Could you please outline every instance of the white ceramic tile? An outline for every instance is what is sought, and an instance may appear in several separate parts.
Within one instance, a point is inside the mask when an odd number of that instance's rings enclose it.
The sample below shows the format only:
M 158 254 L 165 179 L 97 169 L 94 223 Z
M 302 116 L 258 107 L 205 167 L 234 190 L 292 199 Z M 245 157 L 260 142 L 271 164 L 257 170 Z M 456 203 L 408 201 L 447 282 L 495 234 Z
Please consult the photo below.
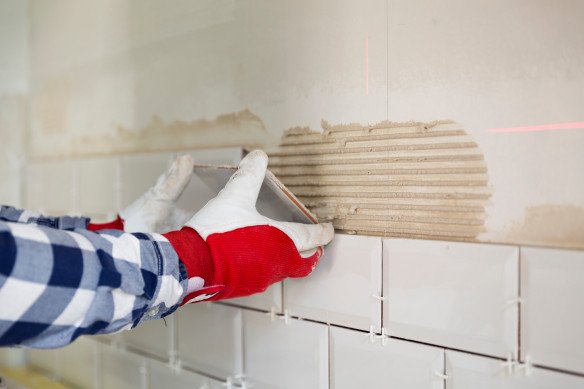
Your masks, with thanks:
M 21 366 L 27 363 L 27 350 L 25 349 L 4 347 L 0 349 L 0 366 L 5 367 L 10 367 Z
M 382 243 L 381 238 L 337 234 L 332 242 L 325 250 L 325 254 L 312 274 L 308 277 L 300 279 L 287 279 L 284 283 L 284 309 L 288 309 L 292 315 L 365 330 L 369 330 L 372 324 L 379 331 L 381 327 L 381 301 L 372 296 L 381 296 L 382 272 Z
M 242 158 L 244 151 L 242 148 L 236 147 L 230 147 L 228 148 L 222 148 L 206 149 L 187 151 L 185 152 L 192 156 L 196 164 L 228 165 L 237 166 Z M 177 152 L 178 155 L 184 152 L 178 152 Z
M 277 283 L 272 285 L 262 293 L 259 293 L 251 296 L 226 300 L 223 303 L 242 307 L 256 309 L 266 311 L 271 311 L 273 307 L 275 313 L 283 313 L 282 302 L 282 283 Z
M 118 161 L 114 158 L 91 158 L 89 159 L 82 159 L 74 161 L 76 194 L 79 211 L 85 214 L 115 214 L 118 210 L 117 198 L 118 170 L 119 166 Z
M 154 186 L 159 176 L 163 174 L 170 165 L 173 159 L 171 153 L 151 153 L 149 154 L 142 154 L 125 156 L 121 158 L 121 173 L 122 193 L 121 206 L 126 207 L 138 198 L 151 187 Z
M 99 376 L 102 388 L 113 389 L 144 388 L 147 377 L 146 362 L 145 358 L 136 355 L 126 351 L 122 351 L 105 345 L 100 345 L 100 359 L 101 373 Z
M 214 198 L 217 194 L 210 190 L 202 180 L 194 174 L 189 184 L 178 201 L 177 206 L 185 211 L 193 214 L 205 205 L 210 199 Z M 188 152 L 193 158 L 196 164 L 227 165 L 236 166 L 241 159 L 242 153 L 242 148 L 226 148 L 222 149 L 201 150 Z
M 96 371 L 99 344 L 87 337 L 80 337 L 69 345 L 61 349 L 61 369 L 60 373 L 62 380 L 77 387 L 86 388 L 90 388 L 94 387 L 97 372 Z
M 25 189 L 26 193 L 25 198 L 26 198 L 25 205 L 29 210 L 42 210 L 46 212 L 65 212 L 73 210 L 73 171 L 70 162 L 40 162 L 27 164 L 26 172 L 27 176 Z
M 584 337 L 581 332 L 584 327 L 584 312 L 582 304 L 582 296 L 584 296 L 584 251 L 578 251 L 532 248 L 521 248 L 521 294 L 523 301 L 521 308 L 521 328 L 522 360 L 528 358 L 535 364 L 584 373 Z
M 446 389 L 554 389 L 580 389 L 584 387 L 584 377 L 580 377 L 540 368 L 530 367 L 527 371 L 524 365 L 515 366 L 510 372 L 501 360 L 459 352 L 446 350 L 445 360 L 447 377 L 446 382 Z
M 93 335 L 92 339 L 103 344 L 119 344 L 123 343 L 121 332 L 116 333 L 100 335 Z
M 54 377 L 60 377 L 61 363 L 62 356 L 61 355 L 61 350 L 57 349 L 31 349 L 27 351 L 27 355 L 28 363 L 34 367 L 44 372 L 49 376 Z
M 219 377 L 224 378 L 241 374 L 242 370 L 242 344 L 241 309 L 224 305 L 208 303 L 200 303 L 183 306 L 178 313 L 178 349 L 179 357 L 183 365 L 191 367 L 195 369 Z
M 443 349 L 395 339 L 386 339 L 384 345 L 379 338 L 372 344 L 368 334 L 343 328 L 331 327 L 330 341 L 331 359 L 331 389 L 378 388 L 443 389 L 443 380 L 436 373 L 444 374 L 444 353 Z
M 170 340 L 172 322 L 175 318 L 172 316 L 165 318 L 166 322 L 166 325 L 163 319 L 147 321 L 136 328 L 118 333 L 125 343 L 132 347 L 150 354 L 156 355 L 162 358 L 168 358 L 171 347 Z
M 318 388 L 323 389 L 328 388 L 328 333 L 326 325 L 310 322 L 292 319 L 286 324 L 283 318 L 278 316 L 273 323 L 269 316 L 264 313 L 245 310 L 243 314 L 244 320 L 244 362 L 246 379 L 256 389 L 295 389 L 299 388 L 308 389 Z
M 179 371 L 174 371 L 169 368 L 168 364 L 161 363 L 153 360 L 149 360 L 149 383 L 148 387 L 155 389 L 161 388 L 182 389 L 225 389 L 223 382 L 212 379 L 199 374 L 187 371 L 184 368 Z
M 518 322 L 518 249 L 510 246 L 398 239 L 385 239 L 384 244 L 384 291 L 386 298 L 384 305 L 384 326 L 390 335 L 402 338 L 505 358 L 510 354 L 515 356 L 517 352 Z

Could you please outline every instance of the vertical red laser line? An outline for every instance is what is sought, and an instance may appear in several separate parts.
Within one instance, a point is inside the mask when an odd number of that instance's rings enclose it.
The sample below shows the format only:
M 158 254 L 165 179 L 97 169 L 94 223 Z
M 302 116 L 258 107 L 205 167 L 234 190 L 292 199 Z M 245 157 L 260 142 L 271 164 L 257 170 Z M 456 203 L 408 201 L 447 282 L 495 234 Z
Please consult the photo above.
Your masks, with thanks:
M 367 33 L 365 40 L 365 95 L 368 96 L 369 92 L 369 38 Z

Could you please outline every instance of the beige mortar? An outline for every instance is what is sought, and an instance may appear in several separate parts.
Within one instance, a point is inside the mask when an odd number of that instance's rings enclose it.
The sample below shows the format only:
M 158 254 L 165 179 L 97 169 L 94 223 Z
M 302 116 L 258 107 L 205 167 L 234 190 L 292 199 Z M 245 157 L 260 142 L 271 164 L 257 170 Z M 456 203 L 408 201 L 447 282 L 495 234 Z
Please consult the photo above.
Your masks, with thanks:
M 322 220 L 332 221 L 336 229 L 348 233 L 398 237 L 471 241 L 484 231 L 485 207 L 491 194 L 488 184 L 487 168 L 482 152 L 474 141 L 458 123 L 451 121 L 437 121 L 430 123 L 409 122 L 405 123 L 384 122 L 366 126 L 355 124 L 334 126 L 324 121 L 322 133 L 303 128 L 293 128 L 285 133 L 280 147 L 268 151 L 270 158 L 270 170 Z

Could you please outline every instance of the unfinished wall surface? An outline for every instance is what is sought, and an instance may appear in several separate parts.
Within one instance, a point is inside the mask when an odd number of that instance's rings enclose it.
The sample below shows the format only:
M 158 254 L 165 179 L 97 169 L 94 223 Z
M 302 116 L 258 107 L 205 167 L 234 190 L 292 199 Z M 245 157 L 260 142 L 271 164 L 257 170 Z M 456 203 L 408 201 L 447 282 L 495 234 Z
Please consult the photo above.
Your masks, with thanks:
M 89 4 L 63 0 L 55 3 L 31 2 L 31 125 L 29 149 L 33 159 L 222 146 L 264 146 L 277 144 L 285 130 L 302 126 L 322 133 L 321 120 L 336 125 L 358 123 L 366 127 L 389 119 L 394 122 L 452 120 L 462 126 L 484 155 L 491 195 L 486 205 L 484 228 L 476 238 L 480 241 L 520 243 L 583 248 L 584 192 L 584 135 L 581 108 L 584 95 L 582 28 L 579 17 L 584 11 L 580 2 L 562 2 L 551 5 L 543 1 L 483 2 L 462 5 L 453 0 L 430 5 L 422 1 L 379 0 L 266 3 L 257 1 L 180 1 L 170 5 L 157 1 L 108 1 Z M 518 127 L 520 131 L 490 131 Z
M 0 2 L 0 161 L 0 203 L 20 204 L 20 186 L 21 168 L 24 161 L 24 139 L 27 122 L 28 62 L 28 1 L 4 0 Z
M 117 143 L 126 150 L 144 148 L 133 144 L 136 138 L 151 142 L 150 148 L 172 146 L 176 148 L 231 144 L 255 145 L 278 139 L 281 131 L 292 126 L 318 124 L 323 116 L 336 120 L 384 120 L 386 115 L 386 17 L 384 0 L 357 5 L 352 2 L 290 2 L 275 4 L 253 1 L 175 1 L 172 6 L 160 1 L 109 1 L 91 4 L 63 0 L 51 5 L 42 1 L 33 2 L 31 7 L 32 33 L 32 92 L 31 150 L 35 156 L 57 156 L 112 152 L 112 144 Z M 249 124 L 246 117 L 234 121 L 239 130 L 231 133 L 217 130 L 201 120 L 212 122 L 222 115 L 231 115 L 247 109 L 260 119 Z M 371 25 L 376 27 L 369 38 L 372 61 L 370 65 L 368 95 L 364 81 L 364 43 Z M 178 126 L 184 128 L 182 135 L 158 144 L 165 133 Z M 332 115 L 340 112 L 360 112 L 358 117 Z M 322 19 L 329 21 L 323 28 Z M 199 125 L 181 125 L 194 122 Z
M 584 121 L 581 108 L 584 97 L 584 46 L 581 38 L 583 30 L 580 20 L 584 12 L 583 3 L 576 1 L 547 2 L 543 1 L 483 1 L 475 2 L 443 1 L 430 4 L 424 1 L 390 0 L 388 4 L 388 40 L 389 54 L 388 115 L 393 120 L 435 120 L 436 116 L 454 119 L 465 127 L 483 150 L 493 192 L 487 211 L 486 232 L 480 236 L 480 240 L 583 247 L 584 169 Z M 559 124 L 576 123 L 573 127 Z

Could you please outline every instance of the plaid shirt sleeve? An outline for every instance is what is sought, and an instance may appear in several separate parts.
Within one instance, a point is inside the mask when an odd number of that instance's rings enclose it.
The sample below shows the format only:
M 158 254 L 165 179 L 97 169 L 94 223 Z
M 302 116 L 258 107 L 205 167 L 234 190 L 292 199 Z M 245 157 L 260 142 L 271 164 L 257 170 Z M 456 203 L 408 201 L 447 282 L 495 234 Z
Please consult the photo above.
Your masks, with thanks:
M 185 270 L 167 239 L 158 234 L 128 233 L 115 230 L 92 232 L 85 229 L 88 218 L 49 218 L 3 206 L 0 212 L 0 346 L 19 346 L 39 348 L 53 348 L 66 345 L 82 335 L 111 333 L 135 327 L 144 321 L 163 317 L 175 311 L 185 296 L 188 282 Z
M 38 213 L 14 208 L 9 206 L 0 205 L 0 221 L 14 222 L 28 224 L 34 224 L 58 229 L 69 230 L 80 228 L 86 229 L 89 222 L 89 218 L 83 217 L 73 217 L 69 216 L 55 217 L 43 216 Z

